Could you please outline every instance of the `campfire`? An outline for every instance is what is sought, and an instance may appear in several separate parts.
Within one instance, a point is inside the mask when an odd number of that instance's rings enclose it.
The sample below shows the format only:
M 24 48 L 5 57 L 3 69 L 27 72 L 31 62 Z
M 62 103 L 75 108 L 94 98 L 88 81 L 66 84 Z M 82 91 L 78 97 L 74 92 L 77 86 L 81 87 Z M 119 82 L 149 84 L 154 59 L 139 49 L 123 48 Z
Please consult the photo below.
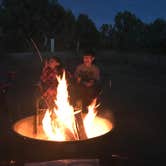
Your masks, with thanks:
M 112 130 L 113 126 L 109 119 L 98 116 L 98 108 L 99 104 L 97 104 L 97 98 L 93 99 L 92 103 L 88 107 L 88 112 L 84 114 L 80 102 L 77 102 L 77 106 L 72 106 L 69 101 L 68 87 L 64 72 L 62 77 L 57 77 L 58 80 L 57 93 L 56 97 L 54 101 L 56 106 L 53 108 L 38 111 L 37 115 L 30 116 L 20 120 L 14 124 L 14 131 L 17 133 L 26 137 L 40 140 L 57 141 L 71 141 L 86 140 L 92 138 L 101 136 L 107 133 Z

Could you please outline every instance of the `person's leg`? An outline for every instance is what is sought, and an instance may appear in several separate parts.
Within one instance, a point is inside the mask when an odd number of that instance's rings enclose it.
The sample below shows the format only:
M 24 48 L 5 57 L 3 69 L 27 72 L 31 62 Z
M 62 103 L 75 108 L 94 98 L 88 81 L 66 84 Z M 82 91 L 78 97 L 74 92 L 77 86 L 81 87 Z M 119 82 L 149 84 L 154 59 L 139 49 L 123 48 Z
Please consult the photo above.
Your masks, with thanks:
M 69 92 L 70 99 L 70 103 L 74 106 L 76 105 L 77 101 L 82 101 L 82 108 L 83 112 L 87 112 L 88 108 L 88 107 L 96 96 L 97 96 L 99 92 L 99 88 L 95 87 L 85 87 L 84 85 L 80 84 L 73 84 L 72 88 L 71 86 Z
M 88 107 L 91 103 L 95 97 L 95 93 L 94 95 L 95 89 L 92 87 L 87 87 L 83 86 L 85 87 L 82 89 L 82 96 L 83 108 L 84 112 L 87 112 L 88 111 Z
M 82 88 L 81 84 L 75 83 L 74 83 L 67 89 L 69 90 L 68 93 L 69 91 L 70 101 L 71 105 L 74 106 L 76 105 L 77 101 L 82 99 Z

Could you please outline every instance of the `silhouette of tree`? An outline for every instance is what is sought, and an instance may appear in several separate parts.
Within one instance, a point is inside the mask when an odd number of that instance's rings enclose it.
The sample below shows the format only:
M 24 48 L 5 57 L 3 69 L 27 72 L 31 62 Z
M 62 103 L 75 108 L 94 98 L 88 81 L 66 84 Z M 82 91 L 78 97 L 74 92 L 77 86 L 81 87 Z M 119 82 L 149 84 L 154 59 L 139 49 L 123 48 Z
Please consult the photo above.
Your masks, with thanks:
M 63 28 L 64 26 L 62 33 L 61 33 L 64 43 L 65 48 L 69 49 L 70 48 L 72 49 L 75 45 L 75 38 L 76 24 L 76 20 L 71 10 L 67 10 L 69 11 L 66 11 L 65 16 L 64 24 Z
M 76 22 L 76 38 L 77 44 L 79 43 L 81 48 L 94 47 L 98 45 L 99 39 L 100 38 L 99 33 L 95 25 L 91 19 L 86 15 L 84 14 L 80 14 L 77 19 Z
M 148 43 L 147 47 L 154 50 L 154 49 L 157 50 L 165 50 L 166 46 L 166 21 L 162 19 L 157 19 L 149 25 L 149 29 L 147 35 L 146 33 L 146 38 L 148 42 L 146 43 Z
M 142 36 L 142 32 L 144 27 L 142 21 L 135 16 L 135 15 L 127 11 L 123 12 L 119 12 L 115 17 L 115 21 L 113 37 L 113 41 L 114 45 L 117 49 L 118 46 L 120 49 L 125 49 L 136 48 L 138 47 L 140 42 L 141 42 Z
M 62 32 L 64 24 L 65 19 L 65 12 L 64 8 L 57 3 L 48 3 L 48 0 L 23 0 L 25 1 L 19 0 L 5 0 L 3 4 L 3 12 L 2 12 L 4 16 L 3 24 L 3 28 L 5 31 L 13 40 L 10 39 L 12 46 L 12 43 L 17 43 L 18 48 L 24 48 L 23 44 L 25 40 L 25 38 L 29 38 L 33 37 L 37 42 L 39 46 L 40 44 L 42 49 L 43 47 L 44 39 L 49 38 L 56 35 L 58 32 L 58 34 Z
M 103 24 L 100 28 L 101 42 L 101 47 L 106 48 L 111 48 L 111 41 L 113 30 L 113 28 L 111 24 Z
M 128 11 L 118 12 L 115 17 L 115 21 L 114 25 L 108 24 L 103 24 L 98 31 L 93 21 L 85 14 L 80 14 L 76 19 L 71 10 L 65 10 L 58 2 L 58 0 L 3 0 L 0 6 L 0 29 L 2 29 L 3 37 L 3 47 L 9 51 L 20 50 L 24 51 L 28 49 L 28 45 L 25 41 L 29 38 L 33 38 L 41 50 L 45 50 L 48 49 L 48 42 L 50 38 L 55 38 L 56 46 L 57 48 L 70 49 L 77 48 L 77 50 L 86 48 L 86 49 L 94 47 L 105 48 L 129 50 L 135 49 L 146 49 L 153 50 L 166 51 L 166 21 L 162 19 L 157 19 L 153 22 L 149 24 L 144 23 L 132 13 Z

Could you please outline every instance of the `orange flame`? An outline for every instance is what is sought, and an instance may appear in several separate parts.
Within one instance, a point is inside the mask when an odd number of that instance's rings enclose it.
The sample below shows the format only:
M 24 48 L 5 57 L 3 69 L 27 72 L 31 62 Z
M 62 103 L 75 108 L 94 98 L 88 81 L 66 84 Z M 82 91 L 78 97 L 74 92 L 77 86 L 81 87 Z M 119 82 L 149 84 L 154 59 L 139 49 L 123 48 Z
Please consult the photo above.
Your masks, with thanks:
M 58 77 L 57 78 L 58 82 L 57 91 L 57 95 L 55 101 L 54 101 L 57 107 L 52 110 L 47 110 L 42 121 L 43 129 L 49 141 L 50 140 L 61 141 L 74 140 L 78 140 L 78 135 L 76 127 L 75 116 L 78 112 L 74 112 L 74 108 L 70 105 L 69 101 L 69 97 L 67 89 L 67 83 L 65 77 L 65 73 L 64 71 L 62 78 Z M 88 138 L 90 138 L 101 135 L 110 130 L 110 126 L 109 128 L 107 123 L 100 118 L 96 118 L 97 110 L 98 105 L 96 105 L 97 99 L 94 99 L 88 108 L 88 112 L 84 119 L 83 120 L 84 127 Z

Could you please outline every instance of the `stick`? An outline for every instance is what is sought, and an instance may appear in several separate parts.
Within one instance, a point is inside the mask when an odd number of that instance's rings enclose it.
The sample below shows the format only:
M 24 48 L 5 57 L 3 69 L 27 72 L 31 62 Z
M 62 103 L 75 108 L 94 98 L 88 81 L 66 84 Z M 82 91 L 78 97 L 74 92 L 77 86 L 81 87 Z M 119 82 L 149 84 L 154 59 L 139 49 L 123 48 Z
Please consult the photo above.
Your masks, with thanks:
M 30 38 L 30 40 L 36 50 L 39 57 L 41 61 L 42 64 L 43 60 L 40 52 L 36 44 L 32 38 Z
M 34 134 L 37 135 L 38 129 L 37 131 L 38 125 L 38 113 L 39 105 L 39 101 L 37 98 L 36 105 L 36 109 L 34 117 L 34 121 L 33 130 Z

